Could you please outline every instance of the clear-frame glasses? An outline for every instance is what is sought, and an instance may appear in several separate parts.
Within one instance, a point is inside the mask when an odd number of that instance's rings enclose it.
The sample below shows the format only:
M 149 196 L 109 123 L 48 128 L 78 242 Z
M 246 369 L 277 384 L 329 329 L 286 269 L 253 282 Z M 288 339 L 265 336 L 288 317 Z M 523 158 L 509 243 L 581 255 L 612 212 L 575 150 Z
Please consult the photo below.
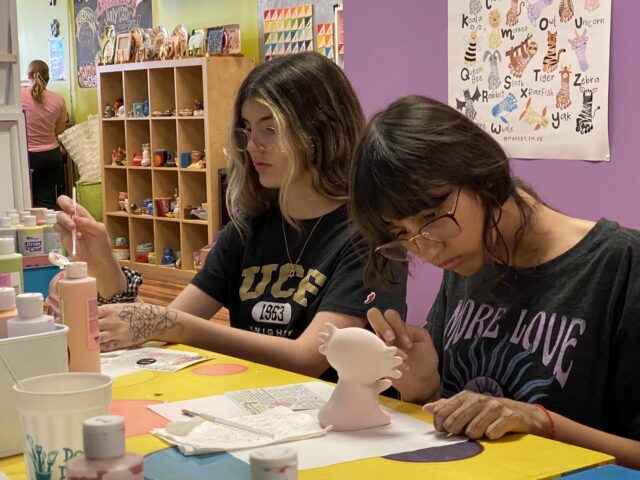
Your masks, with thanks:
M 454 202 L 451 208 L 448 212 L 429 221 L 420 228 L 417 234 L 409 238 L 394 240 L 376 247 L 375 252 L 391 260 L 405 262 L 409 260 L 408 253 L 419 255 L 420 249 L 417 240 L 421 238 L 427 239 L 434 242 L 441 243 L 457 236 L 461 233 L 461 228 L 456 219 L 455 214 L 461 190 L 459 187 Z
M 247 151 L 250 139 L 252 139 L 258 150 L 265 151 L 274 147 L 278 142 L 278 134 L 275 127 L 269 126 L 270 127 L 255 128 L 251 130 L 248 130 L 244 128 L 235 128 L 233 131 L 234 138 L 237 150 L 241 152 L 245 152 Z

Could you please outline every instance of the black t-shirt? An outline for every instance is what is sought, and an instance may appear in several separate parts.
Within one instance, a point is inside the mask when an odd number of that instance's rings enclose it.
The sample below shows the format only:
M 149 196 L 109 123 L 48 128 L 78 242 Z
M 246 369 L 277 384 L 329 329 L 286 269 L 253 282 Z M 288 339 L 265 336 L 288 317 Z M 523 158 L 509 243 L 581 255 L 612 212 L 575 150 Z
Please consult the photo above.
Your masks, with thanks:
M 318 312 L 329 311 L 365 318 L 367 309 L 375 306 L 382 309 L 393 308 L 404 316 L 406 312 L 406 271 L 402 272 L 399 286 L 392 291 L 372 293 L 363 286 L 363 264 L 355 244 L 362 241 L 360 237 L 355 237 L 349 223 L 346 206 L 342 206 L 321 218 L 302 220 L 300 233 L 284 221 L 278 208 L 271 209 L 252 221 L 243 238 L 232 223 L 225 226 L 212 250 L 207 257 L 204 267 L 192 280 L 193 284 L 223 304 L 229 310 L 231 326 L 258 333 L 297 339 L 308 326 Z M 288 277 L 292 266 L 288 258 L 284 237 L 285 232 L 292 263 L 302 253 L 293 277 Z
M 524 272 L 510 270 L 498 288 L 491 288 L 495 264 L 467 278 L 451 272 L 445 272 L 439 294 L 428 316 L 426 327 L 431 332 L 438 355 L 444 398 L 466 389 L 531 403 L 537 402 L 558 413 L 592 427 L 640 441 L 640 256 L 640 232 L 623 228 L 613 222 L 601 219 L 576 246 L 553 260 Z

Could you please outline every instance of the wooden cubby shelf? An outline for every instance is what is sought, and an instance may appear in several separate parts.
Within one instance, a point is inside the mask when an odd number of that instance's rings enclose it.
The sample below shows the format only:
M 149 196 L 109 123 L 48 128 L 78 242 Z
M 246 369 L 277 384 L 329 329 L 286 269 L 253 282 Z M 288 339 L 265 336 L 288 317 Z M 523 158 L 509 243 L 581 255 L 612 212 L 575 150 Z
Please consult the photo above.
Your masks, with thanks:
M 121 264 L 137 269 L 143 273 L 161 269 L 162 275 L 186 281 L 194 275 L 194 253 L 211 242 L 220 227 L 218 169 L 226 167 L 223 153 L 235 95 L 241 83 L 254 66 L 254 59 L 236 56 L 218 56 L 186 59 L 98 66 L 99 99 L 101 114 L 107 104 L 113 105 L 116 100 L 123 99 L 125 112 L 133 112 L 135 104 L 148 101 L 148 116 L 102 118 L 100 124 L 101 155 L 103 170 L 103 206 L 106 226 L 113 244 L 116 237 L 127 237 L 130 261 L 119 260 Z M 143 200 L 153 200 L 153 215 L 141 215 L 121 210 L 119 200 L 120 192 L 126 192 L 129 201 L 141 209 Z M 199 151 L 207 159 L 205 168 L 181 168 L 180 155 Z M 136 245 L 150 243 L 154 245 L 156 264 L 137 262 Z M 174 199 L 176 192 L 180 199 L 180 215 L 176 218 L 164 216 L 158 206 Z M 165 247 L 181 257 L 181 268 L 168 268 L 161 265 Z M 174 159 L 176 166 L 154 166 L 154 152 L 158 150 L 166 150 Z M 151 166 L 134 166 L 134 155 L 142 153 L 145 142 L 150 145 Z M 185 218 L 185 207 L 206 207 L 208 220 Z M 126 151 L 125 166 L 115 165 L 111 154 L 121 148 Z M 201 101 L 204 106 L 204 116 L 184 115 L 199 109 Z

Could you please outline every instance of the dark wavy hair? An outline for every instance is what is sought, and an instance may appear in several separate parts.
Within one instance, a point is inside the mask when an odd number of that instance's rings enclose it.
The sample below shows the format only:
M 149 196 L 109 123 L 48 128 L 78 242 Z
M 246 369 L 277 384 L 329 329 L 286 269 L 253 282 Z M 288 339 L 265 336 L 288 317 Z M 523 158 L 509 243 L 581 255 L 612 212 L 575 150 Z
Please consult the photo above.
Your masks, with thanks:
M 352 220 L 367 242 L 365 280 L 370 284 L 388 284 L 394 282 L 390 261 L 374 252 L 377 246 L 394 239 L 390 236 L 390 220 L 399 220 L 415 215 L 425 209 L 438 207 L 442 202 L 442 188 L 462 187 L 476 194 L 483 206 L 483 239 L 485 247 L 491 256 L 500 263 L 508 266 L 515 255 L 530 224 L 533 211 L 517 189 L 524 191 L 538 201 L 541 200 L 529 185 L 513 176 L 507 156 L 499 144 L 480 127 L 456 110 L 438 101 L 422 96 L 407 96 L 396 101 L 375 115 L 365 129 L 357 147 L 351 173 L 351 194 L 350 209 Z M 501 207 L 510 197 L 515 200 L 523 220 L 515 235 L 514 247 L 510 253 L 497 225 L 500 219 Z
M 229 134 L 229 184 L 226 201 L 234 222 L 241 230 L 247 229 L 247 218 L 257 216 L 271 206 L 284 203 L 289 184 L 299 171 L 310 172 L 313 189 L 329 198 L 346 201 L 349 194 L 349 174 L 354 148 L 365 124 L 365 118 L 356 94 L 344 73 L 334 62 L 315 52 L 307 52 L 276 58 L 253 69 L 241 85 L 234 103 L 233 117 L 230 128 L 242 127 L 241 110 L 244 103 L 250 100 L 263 104 L 271 110 L 280 138 L 280 147 L 290 159 L 281 189 L 267 189 L 260 184 L 258 175 L 247 152 L 237 152 L 234 135 Z M 286 219 L 291 223 L 296 223 L 283 212 Z

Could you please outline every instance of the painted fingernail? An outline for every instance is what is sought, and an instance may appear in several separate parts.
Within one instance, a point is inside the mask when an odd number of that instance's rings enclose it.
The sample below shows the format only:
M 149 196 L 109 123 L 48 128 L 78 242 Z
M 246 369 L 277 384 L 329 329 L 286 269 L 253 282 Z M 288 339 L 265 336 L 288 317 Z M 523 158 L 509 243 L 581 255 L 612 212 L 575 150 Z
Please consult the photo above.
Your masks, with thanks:
M 383 336 L 386 342 L 391 342 L 395 340 L 395 337 L 392 331 L 388 330 L 387 330 L 383 332 Z

